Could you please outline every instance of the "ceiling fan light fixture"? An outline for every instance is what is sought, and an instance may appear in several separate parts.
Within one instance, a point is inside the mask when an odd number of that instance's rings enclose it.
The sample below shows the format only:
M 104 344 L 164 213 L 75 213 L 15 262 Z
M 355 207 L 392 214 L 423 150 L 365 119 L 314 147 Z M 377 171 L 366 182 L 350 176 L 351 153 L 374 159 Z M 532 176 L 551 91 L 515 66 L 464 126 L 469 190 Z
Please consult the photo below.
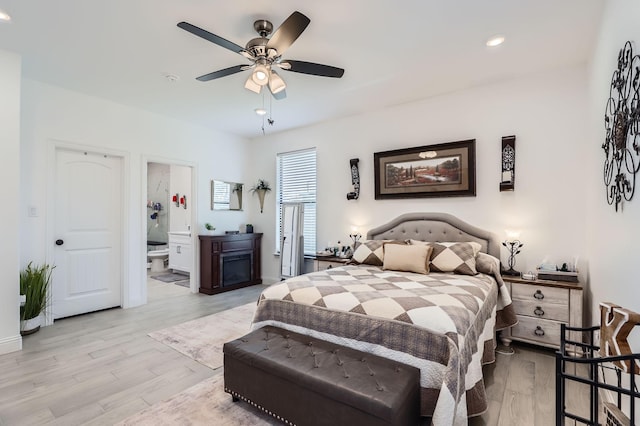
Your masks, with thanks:
M 252 74 L 252 79 L 254 83 L 263 86 L 269 83 L 269 70 L 266 66 L 262 64 L 258 64 L 254 70 Z
M 282 91 L 286 88 L 286 85 L 282 78 L 273 70 L 272 69 L 271 74 L 269 80 L 269 87 L 270 91 L 274 94 L 278 93 Z
M 261 92 L 262 86 L 258 84 L 256 84 L 253 80 L 253 74 L 251 74 L 247 79 L 244 87 L 249 90 L 253 92 L 258 94 Z

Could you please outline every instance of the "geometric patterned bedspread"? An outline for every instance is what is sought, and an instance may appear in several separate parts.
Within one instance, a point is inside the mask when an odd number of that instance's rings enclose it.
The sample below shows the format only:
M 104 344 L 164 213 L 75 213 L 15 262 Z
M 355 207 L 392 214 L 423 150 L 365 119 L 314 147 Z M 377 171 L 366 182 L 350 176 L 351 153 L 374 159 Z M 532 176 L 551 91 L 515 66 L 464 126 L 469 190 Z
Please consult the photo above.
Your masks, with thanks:
M 272 325 L 399 361 L 419 368 L 421 372 L 421 414 L 432 417 L 433 424 L 467 424 L 467 416 L 479 414 L 488 408 L 482 375 L 482 364 L 494 361 L 495 330 L 515 324 L 516 320 L 506 288 L 499 275 L 480 274 L 472 276 L 443 273 L 420 274 L 386 270 L 371 265 L 359 265 L 335 268 L 294 277 L 268 287 L 260 296 L 252 328 Z

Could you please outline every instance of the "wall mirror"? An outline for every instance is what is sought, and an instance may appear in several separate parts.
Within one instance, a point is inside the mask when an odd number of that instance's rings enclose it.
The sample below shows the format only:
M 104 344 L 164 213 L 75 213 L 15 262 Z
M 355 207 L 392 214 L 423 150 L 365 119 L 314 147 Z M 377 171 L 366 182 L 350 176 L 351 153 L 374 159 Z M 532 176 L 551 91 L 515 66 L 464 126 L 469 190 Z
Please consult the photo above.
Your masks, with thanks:
M 243 183 L 239 183 L 215 180 L 211 180 L 211 210 L 229 210 L 238 211 L 242 210 Z

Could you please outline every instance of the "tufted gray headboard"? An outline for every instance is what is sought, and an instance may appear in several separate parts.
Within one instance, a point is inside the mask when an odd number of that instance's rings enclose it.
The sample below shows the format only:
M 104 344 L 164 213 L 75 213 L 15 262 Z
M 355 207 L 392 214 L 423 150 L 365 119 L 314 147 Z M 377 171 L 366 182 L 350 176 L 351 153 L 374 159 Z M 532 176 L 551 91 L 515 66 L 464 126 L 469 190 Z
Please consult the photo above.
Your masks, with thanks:
M 500 259 L 500 244 L 495 234 L 469 224 L 452 215 L 445 213 L 407 213 L 394 219 L 388 223 L 372 229 L 367 234 L 367 239 L 413 239 L 431 242 L 457 242 L 474 241 L 480 243 L 484 252 L 494 256 Z

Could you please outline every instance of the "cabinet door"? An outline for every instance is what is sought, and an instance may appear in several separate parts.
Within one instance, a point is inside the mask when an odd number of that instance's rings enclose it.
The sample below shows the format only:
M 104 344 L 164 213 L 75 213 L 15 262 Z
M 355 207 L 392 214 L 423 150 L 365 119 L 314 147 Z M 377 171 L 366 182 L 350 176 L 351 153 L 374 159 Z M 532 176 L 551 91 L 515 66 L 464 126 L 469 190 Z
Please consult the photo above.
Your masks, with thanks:
M 185 272 L 190 272 L 191 264 L 191 253 L 192 255 L 191 245 L 189 244 L 170 243 L 169 246 L 170 251 L 169 254 L 169 268 Z

